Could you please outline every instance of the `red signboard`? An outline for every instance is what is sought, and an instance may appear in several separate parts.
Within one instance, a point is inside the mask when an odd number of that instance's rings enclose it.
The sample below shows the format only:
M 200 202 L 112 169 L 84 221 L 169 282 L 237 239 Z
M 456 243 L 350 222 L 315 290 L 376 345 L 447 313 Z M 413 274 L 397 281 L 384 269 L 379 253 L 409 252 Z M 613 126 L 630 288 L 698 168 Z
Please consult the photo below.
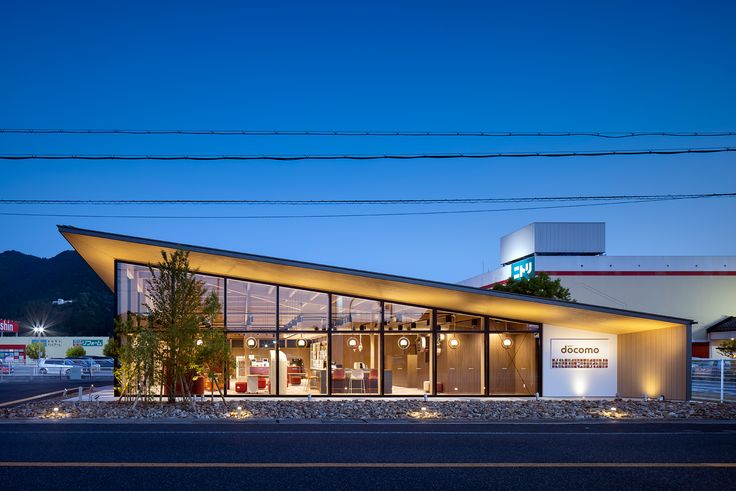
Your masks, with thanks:
M 19 329 L 19 325 L 17 321 L 8 320 L 0 319 L 0 332 L 18 333 Z

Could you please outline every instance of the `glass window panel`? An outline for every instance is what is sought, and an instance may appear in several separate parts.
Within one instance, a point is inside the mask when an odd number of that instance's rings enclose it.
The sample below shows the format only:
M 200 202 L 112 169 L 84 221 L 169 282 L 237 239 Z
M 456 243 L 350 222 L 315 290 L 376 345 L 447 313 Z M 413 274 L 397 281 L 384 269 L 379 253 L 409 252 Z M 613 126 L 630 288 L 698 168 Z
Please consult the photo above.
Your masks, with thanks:
M 276 395 L 276 339 L 274 333 L 251 332 L 253 333 L 231 333 L 227 335 L 230 342 L 234 366 L 230 367 L 229 374 L 228 395 Z M 282 356 L 280 369 L 285 373 L 287 364 L 285 356 Z
M 217 327 L 221 328 L 224 327 L 224 307 L 225 303 L 224 294 L 224 285 L 225 281 L 224 278 L 211 276 L 200 274 L 195 274 L 195 278 L 204 284 L 205 293 L 204 294 L 205 297 L 214 292 L 218 298 L 220 305 L 220 310 L 213 320 L 213 327 Z
M 332 384 L 333 394 L 378 394 L 380 381 L 379 372 L 380 348 L 380 334 L 346 333 L 333 333 L 332 338 Z
M 384 321 L 386 330 L 393 331 L 431 330 L 431 326 L 432 310 L 427 308 L 391 303 L 385 303 Z
M 132 313 L 145 314 L 149 312 L 146 301 L 146 293 L 149 287 L 148 281 L 152 278 L 151 272 L 147 266 L 143 266 L 124 263 L 118 263 L 118 285 L 117 289 L 118 301 L 118 314 Z
M 276 330 L 276 286 L 238 280 L 228 279 L 227 284 L 227 323 L 229 329 L 258 330 Z
M 489 368 L 490 386 L 489 390 L 491 395 L 519 395 L 530 396 L 535 394 L 538 390 L 538 374 L 537 367 L 539 334 L 526 332 L 489 333 Z
M 483 330 L 483 325 L 484 321 L 483 317 L 442 311 L 437 311 L 437 320 L 440 330 L 447 331 L 461 331 L 466 330 L 475 331 L 479 331 Z
M 385 333 L 384 338 L 384 393 L 398 395 L 420 395 L 431 392 L 432 371 L 431 360 L 431 333 L 418 333 Z
M 326 395 L 328 391 L 327 369 L 328 365 L 328 338 L 326 333 L 296 332 L 280 333 L 279 348 L 284 354 L 287 362 L 286 374 L 280 373 L 280 377 L 286 381 L 282 382 L 286 389 L 282 394 L 293 395 L 303 395 L 307 394 Z
M 484 333 L 461 333 L 451 332 L 438 334 L 437 351 L 437 393 L 452 395 L 484 395 Z
M 323 331 L 328 329 L 328 295 L 324 293 L 283 287 L 279 287 L 279 330 L 300 330 Z
M 359 331 L 380 330 L 381 308 L 380 302 L 376 301 L 346 296 L 336 295 L 332 295 L 332 308 L 333 326 L 336 330 Z
M 520 322 L 510 321 L 498 319 L 491 319 L 489 327 L 491 331 L 538 331 L 539 327 L 537 324 L 529 324 Z

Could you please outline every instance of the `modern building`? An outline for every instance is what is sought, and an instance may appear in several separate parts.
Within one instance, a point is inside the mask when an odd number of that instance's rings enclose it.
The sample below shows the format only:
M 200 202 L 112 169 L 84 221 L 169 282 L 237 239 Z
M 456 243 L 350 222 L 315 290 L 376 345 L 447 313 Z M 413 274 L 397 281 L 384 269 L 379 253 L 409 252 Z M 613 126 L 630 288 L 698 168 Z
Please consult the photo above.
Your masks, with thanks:
M 512 277 L 532 276 L 537 272 L 545 272 L 554 279 L 559 278 L 576 301 L 616 308 L 659 313 L 694 319 L 692 351 L 693 356 L 704 358 L 721 356 L 715 348 L 722 340 L 736 337 L 736 322 L 727 322 L 732 316 L 736 316 L 736 256 L 606 256 L 605 237 L 605 224 L 598 222 L 536 222 L 500 238 L 500 267 L 461 282 L 462 285 L 487 289 Z
M 134 237 L 62 226 L 58 229 L 115 294 L 117 314 L 146 313 L 146 292 L 151 274 L 148 265 L 160 262 L 161 251 L 188 250 L 190 263 L 208 290 L 217 294 L 223 307 L 214 324 L 226 330 L 235 362 L 221 374 L 228 395 L 331 396 L 354 395 L 400 396 L 429 394 L 439 396 L 601 396 L 689 398 L 690 324 L 688 319 L 630 311 L 622 309 L 495 292 L 479 288 Z

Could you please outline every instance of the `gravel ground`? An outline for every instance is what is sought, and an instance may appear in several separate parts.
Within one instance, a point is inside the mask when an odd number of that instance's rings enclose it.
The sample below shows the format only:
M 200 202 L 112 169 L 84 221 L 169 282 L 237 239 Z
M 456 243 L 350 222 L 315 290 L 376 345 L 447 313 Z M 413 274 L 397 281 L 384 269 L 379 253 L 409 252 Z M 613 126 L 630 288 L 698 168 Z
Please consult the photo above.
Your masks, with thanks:
M 710 419 L 725 420 L 736 419 L 736 404 L 707 402 L 671 402 L 628 400 L 523 400 L 516 401 L 476 400 L 429 401 L 425 404 L 420 400 L 341 400 L 320 401 L 249 400 L 239 402 L 230 400 L 226 405 L 220 402 L 198 402 L 194 412 L 188 404 L 138 404 L 134 409 L 131 403 L 47 401 L 33 402 L 0 411 L 0 418 L 63 419 L 68 418 L 155 419 L 161 418 L 228 419 L 371 419 L 386 420 L 421 419 L 460 420 L 544 420 L 645 419 Z

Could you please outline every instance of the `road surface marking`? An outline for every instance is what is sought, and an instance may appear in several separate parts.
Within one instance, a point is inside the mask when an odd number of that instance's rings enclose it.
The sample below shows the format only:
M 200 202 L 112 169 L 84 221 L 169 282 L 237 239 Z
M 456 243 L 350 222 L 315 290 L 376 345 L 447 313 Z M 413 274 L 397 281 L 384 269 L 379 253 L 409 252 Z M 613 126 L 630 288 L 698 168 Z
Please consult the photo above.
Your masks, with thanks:
M 446 462 L 294 462 L 266 462 L 262 463 L 248 462 L 0 462 L 0 467 L 69 468 L 109 468 L 113 467 L 128 468 L 434 468 L 591 468 L 736 468 L 736 463 L 726 462 L 617 462 L 459 462 L 450 463 Z

